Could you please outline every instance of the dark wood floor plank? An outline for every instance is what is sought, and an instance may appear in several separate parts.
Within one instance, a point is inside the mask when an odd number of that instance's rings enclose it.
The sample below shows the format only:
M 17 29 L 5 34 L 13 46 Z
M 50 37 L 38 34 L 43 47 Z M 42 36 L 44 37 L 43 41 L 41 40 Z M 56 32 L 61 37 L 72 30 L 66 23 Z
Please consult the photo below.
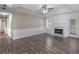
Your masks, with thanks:
M 29 37 L 19 39 L 15 40 L 10 39 L 6 34 L 1 33 L 0 36 L 0 54 L 79 54 L 79 39 L 77 38 L 69 38 L 71 37 L 67 38 L 64 38 L 52 36 L 46 33 L 41 34 Z

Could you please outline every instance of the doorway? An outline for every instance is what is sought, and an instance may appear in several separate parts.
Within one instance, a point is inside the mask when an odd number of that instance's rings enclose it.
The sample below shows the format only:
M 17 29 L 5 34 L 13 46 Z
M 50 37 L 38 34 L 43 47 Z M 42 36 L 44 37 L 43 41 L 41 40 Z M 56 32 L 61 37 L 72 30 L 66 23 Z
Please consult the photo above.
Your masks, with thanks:
M 5 33 L 5 24 L 4 19 L 0 19 L 0 33 Z
M 7 30 L 7 19 L 3 17 L 0 17 L 0 38 L 8 37 L 7 36 L 6 34 Z

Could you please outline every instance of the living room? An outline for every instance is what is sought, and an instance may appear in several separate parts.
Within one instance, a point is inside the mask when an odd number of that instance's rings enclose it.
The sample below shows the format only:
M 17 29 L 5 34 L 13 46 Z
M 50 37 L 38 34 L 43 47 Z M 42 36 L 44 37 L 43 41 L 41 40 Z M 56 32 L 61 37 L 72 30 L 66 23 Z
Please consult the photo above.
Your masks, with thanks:
M 79 53 L 78 47 L 77 47 L 79 43 L 78 44 L 79 40 L 78 41 L 79 37 L 79 10 L 78 12 L 79 8 L 78 9 L 79 5 L 79 4 L 49 4 L 1 4 L 0 7 L 0 14 L 1 19 L 5 19 L 2 21 L 6 24 L 3 25 L 5 25 L 4 32 L 0 34 L 0 40 L 1 38 L 0 43 L 1 41 L 0 47 L 2 47 L 0 53 L 9 53 L 13 54 L 20 53 L 20 54 L 24 53 L 29 54 L 29 53 L 36 54 L 46 54 L 44 53 L 48 54 L 52 53 L 53 54 L 64 54 L 62 53 L 66 54 Z M 4 47 L 3 45 L 4 43 Z M 7 46 L 8 46 L 9 46 L 8 48 Z M 7 48 L 6 50 L 6 46 Z

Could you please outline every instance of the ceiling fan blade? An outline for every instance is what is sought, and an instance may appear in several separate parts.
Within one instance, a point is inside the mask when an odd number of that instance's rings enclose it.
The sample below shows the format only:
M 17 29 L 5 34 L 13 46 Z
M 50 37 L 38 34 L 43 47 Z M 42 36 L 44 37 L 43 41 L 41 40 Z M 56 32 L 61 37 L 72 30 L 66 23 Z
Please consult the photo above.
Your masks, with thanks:
M 48 8 L 48 12 L 53 12 L 54 10 L 54 8 Z
M 53 8 L 48 8 L 49 10 L 53 10 Z

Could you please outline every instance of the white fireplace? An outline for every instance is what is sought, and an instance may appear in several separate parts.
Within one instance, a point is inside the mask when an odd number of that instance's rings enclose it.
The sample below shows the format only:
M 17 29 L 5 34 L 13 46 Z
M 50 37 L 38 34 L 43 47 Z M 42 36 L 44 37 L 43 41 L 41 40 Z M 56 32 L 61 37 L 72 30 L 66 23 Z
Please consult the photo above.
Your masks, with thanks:
M 64 27 L 54 27 L 54 34 L 55 36 L 64 37 Z

